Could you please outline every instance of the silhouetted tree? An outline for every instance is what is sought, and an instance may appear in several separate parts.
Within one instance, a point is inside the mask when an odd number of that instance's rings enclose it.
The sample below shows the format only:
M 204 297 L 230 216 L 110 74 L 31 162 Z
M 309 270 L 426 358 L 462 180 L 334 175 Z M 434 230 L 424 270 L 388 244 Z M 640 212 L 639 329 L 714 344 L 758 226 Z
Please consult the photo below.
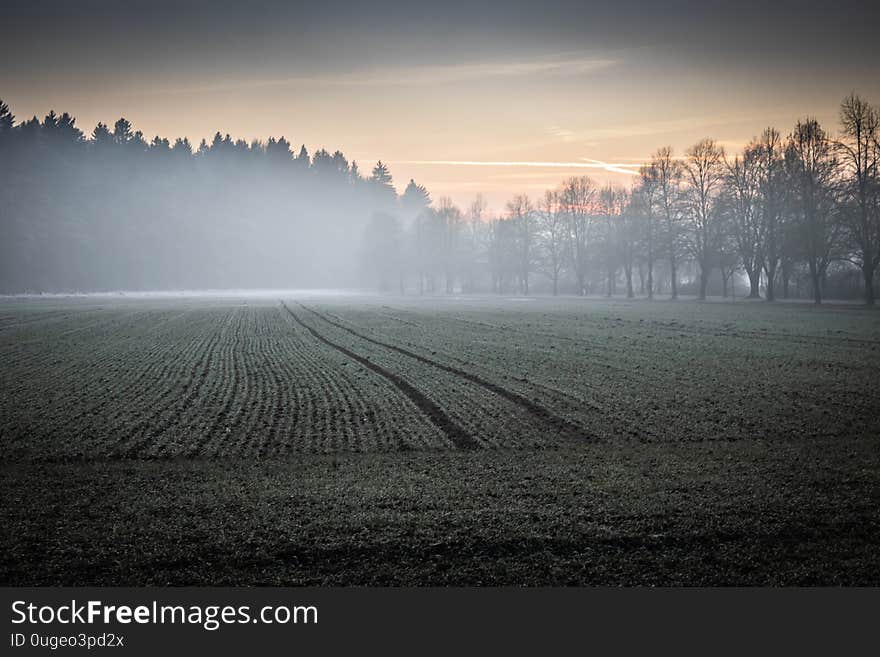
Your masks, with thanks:
M 782 141 L 779 132 L 773 128 L 766 128 L 757 141 L 753 141 L 748 148 L 751 152 L 757 168 L 756 176 L 758 189 L 760 222 L 761 226 L 763 265 L 767 280 L 766 301 L 775 300 L 775 287 L 778 269 L 783 258 L 784 240 L 785 195 L 786 191 Z
M 625 274 L 628 284 L 628 296 L 632 297 L 632 266 L 631 249 L 629 259 L 625 261 L 624 256 L 625 244 L 629 238 L 627 234 L 628 226 L 624 218 L 624 210 L 628 202 L 628 194 L 621 188 L 606 184 L 599 193 L 598 200 L 598 210 L 603 220 L 602 250 L 604 263 L 604 272 L 606 280 L 606 296 L 610 297 L 614 294 L 618 269 L 623 265 L 628 264 L 629 268 Z
M 311 161 L 307 150 L 305 145 L 301 145 L 301 148 L 299 152 L 294 161 L 296 166 L 297 170 L 301 172 L 309 169 L 311 165 Z
M 792 199 L 802 254 L 808 265 L 812 286 L 814 303 L 820 304 L 822 300 L 822 280 L 833 257 L 840 231 L 838 222 L 834 221 L 835 201 L 835 176 L 837 165 L 831 142 L 816 119 L 807 118 L 798 122 L 788 139 L 786 150 L 786 161 L 792 192 Z
M 499 294 L 504 294 L 507 288 L 506 283 L 509 278 L 516 276 L 518 264 L 515 223 L 509 219 L 499 218 L 490 221 L 487 230 L 487 257 L 492 279 L 492 289 Z
M 469 207 L 466 227 L 466 236 L 463 240 L 462 248 L 463 266 L 464 271 L 462 273 L 463 278 L 462 285 L 463 291 L 472 292 L 476 291 L 476 283 L 486 229 L 483 219 L 484 214 L 487 208 L 487 204 L 482 194 L 478 193 Z
M 0 99 L 0 139 L 1 139 L 10 133 L 14 124 L 14 115 L 12 114 L 8 105 Z
M 431 202 L 428 190 L 411 179 L 407 185 L 400 201 L 400 205 L 404 224 L 409 230 L 414 254 L 410 261 L 410 269 L 415 272 L 418 280 L 418 290 L 420 294 L 424 294 L 427 274 L 427 263 L 429 262 L 432 246 L 429 242 L 430 228 L 429 224 L 432 218 L 427 215 Z
M 723 223 L 717 209 L 717 200 L 723 178 L 723 150 L 712 139 L 703 139 L 688 149 L 685 169 L 688 186 L 685 198 L 687 225 L 687 243 L 700 269 L 699 299 L 705 299 L 707 286 L 710 274 L 717 259 L 723 234 Z
M 586 291 L 586 279 L 589 262 L 589 249 L 591 245 L 593 220 L 596 202 L 597 190 L 592 180 L 587 176 L 569 178 L 563 183 L 560 192 L 560 199 L 566 218 L 568 230 L 568 252 L 571 260 L 572 268 L 576 278 L 578 294 L 583 296 Z
M 443 197 L 439 201 L 435 216 L 437 221 L 441 239 L 440 245 L 444 276 L 446 293 L 450 294 L 454 292 L 456 276 L 461 269 L 461 229 L 463 222 L 462 214 L 459 208 L 455 206 L 449 197 Z
M 390 211 L 396 205 L 397 197 L 393 184 L 392 177 L 388 168 L 384 163 L 378 161 L 372 172 L 371 178 L 369 180 L 375 204 Z
M 134 136 L 130 122 L 124 118 L 120 118 L 115 123 L 112 135 L 113 141 L 118 145 L 126 145 L 133 140 Z M 217 137 L 219 137 L 219 133 L 217 133 Z
M 655 225 L 655 207 L 657 203 L 659 184 L 659 173 L 656 165 L 652 163 L 639 168 L 639 181 L 636 193 L 637 206 L 641 211 L 643 217 L 645 253 L 647 272 L 647 278 L 646 289 L 648 298 L 653 300 L 654 290 L 654 267 L 657 233 Z
M 174 143 L 171 149 L 173 154 L 179 157 L 188 158 L 192 155 L 192 146 L 187 138 L 177 138 Z
M 678 263 L 681 246 L 681 185 L 683 173 L 681 163 L 673 158 L 673 150 L 669 147 L 663 147 L 652 156 L 651 165 L 656 174 L 657 194 L 657 201 L 663 224 L 663 241 L 669 263 L 670 273 L 671 297 L 674 301 L 678 296 Z
M 732 162 L 726 162 L 727 172 L 725 183 L 725 192 L 729 214 L 729 233 L 733 240 L 740 260 L 748 276 L 750 284 L 750 298 L 761 298 L 759 289 L 761 272 L 764 266 L 765 226 L 762 215 L 760 197 L 760 149 L 751 144 L 745 150 L 742 156 L 736 156 Z M 730 251 L 725 251 L 725 255 L 730 255 Z
M 855 94 L 851 94 L 841 103 L 840 118 L 842 131 L 841 138 L 837 144 L 843 171 L 842 189 L 845 203 L 843 217 L 850 241 L 855 248 L 851 260 L 860 269 L 863 278 L 865 303 L 872 306 L 875 302 L 874 277 L 880 261 L 880 169 L 880 112 Z
M 538 225 L 537 238 L 539 271 L 549 277 L 552 283 L 552 295 L 557 297 L 559 290 L 559 283 L 566 262 L 567 230 L 565 214 L 560 198 L 560 192 L 556 190 L 547 190 L 543 198 L 538 204 Z
M 508 216 L 515 233 L 515 246 L 517 269 L 517 275 L 519 280 L 520 294 L 529 295 L 529 276 L 533 266 L 535 226 L 533 206 L 527 195 L 518 195 L 507 203 Z
M 365 185 L 352 185 L 351 170 L 340 150 L 328 157 L 332 175 L 317 189 L 309 172 L 294 165 L 286 138 L 248 142 L 217 131 L 209 142 L 203 139 L 195 155 L 187 138 L 173 140 L 157 135 L 148 141 L 123 117 L 111 129 L 99 122 L 87 140 L 70 114 L 50 111 L 41 122 L 35 117 L 17 125 L 9 108 L 0 103 L 0 142 L 4 151 L 0 190 L 0 292 L 186 288 L 237 286 L 288 286 L 296 283 L 294 273 L 332 280 L 335 269 L 347 271 L 347 283 L 354 283 L 358 242 L 373 214 L 383 211 Z M 335 262 L 332 268 L 323 264 L 329 253 Z M 391 208 L 396 200 L 391 189 Z

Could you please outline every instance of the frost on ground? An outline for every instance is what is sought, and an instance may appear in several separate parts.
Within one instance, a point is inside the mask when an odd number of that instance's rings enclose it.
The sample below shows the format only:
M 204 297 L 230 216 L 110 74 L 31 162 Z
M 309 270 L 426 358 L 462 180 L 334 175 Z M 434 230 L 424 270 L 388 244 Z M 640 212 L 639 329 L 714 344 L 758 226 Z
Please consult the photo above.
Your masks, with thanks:
M 503 583 L 518 584 L 603 583 L 690 584 L 729 583 L 880 583 L 880 397 L 875 390 L 880 363 L 880 313 L 853 307 L 818 308 L 789 304 L 563 300 L 343 298 L 314 296 L 280 299 L 253 297 L 0 300 L 0 448 L 2 455 L 1 582 L 18 584 Z

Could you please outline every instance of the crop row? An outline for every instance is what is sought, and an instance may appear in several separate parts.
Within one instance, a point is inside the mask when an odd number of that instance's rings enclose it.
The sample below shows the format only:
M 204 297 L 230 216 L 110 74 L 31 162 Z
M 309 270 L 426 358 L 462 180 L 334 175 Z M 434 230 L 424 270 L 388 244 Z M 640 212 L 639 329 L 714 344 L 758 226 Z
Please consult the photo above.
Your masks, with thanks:
M 37 332 L 29 343 L 14 339 L 0 340 L 0 352 L 11 357 L 2 370 L 4 393 L 0 403 L 0 445 L 6 458 L 145 458 L 240 456 L 276 456 L 303 451 L 322 452 L 401 449 L 449 446 L 442 433 L 387 381 L 320 343 L 275 304 L 190 306 L 178 312 L 129 313 L 108 311 L 88 321 L 88 329 L 76 333 L 77 338 L 43 340 Z

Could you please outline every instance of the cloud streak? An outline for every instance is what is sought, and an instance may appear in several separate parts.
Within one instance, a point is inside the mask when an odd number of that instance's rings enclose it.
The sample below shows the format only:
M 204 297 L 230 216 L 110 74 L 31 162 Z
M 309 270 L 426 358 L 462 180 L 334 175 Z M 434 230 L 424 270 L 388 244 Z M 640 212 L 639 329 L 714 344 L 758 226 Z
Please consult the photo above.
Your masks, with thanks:
M 165 93 L 203 93 L 236 90 L 294 86 L 299 87 L 358 87 L 440 85 L 486 79 L 543 76 L 576 76 L 589 74 L 615 65 L 617 60 L 573 55 L 557 55 L 519 61 L 491 61 L 444 65 L 434 65 L 407 67 L 392 67 L 362 71 L 269 79 L 243 80 L 191 87 L 178 87 L 164 90 Z
M 581 161 L 565 162 L 543 161 L 482 161 L 460 160 L 409 160 L 393 162 L 397 164 L 447 166 L 490 167 L 520 167 L 543 168 L 576 169 L 595 169 L 628 175 L 637 175 L 641 164 L 611 163 L 589 158 L 581 158 Z

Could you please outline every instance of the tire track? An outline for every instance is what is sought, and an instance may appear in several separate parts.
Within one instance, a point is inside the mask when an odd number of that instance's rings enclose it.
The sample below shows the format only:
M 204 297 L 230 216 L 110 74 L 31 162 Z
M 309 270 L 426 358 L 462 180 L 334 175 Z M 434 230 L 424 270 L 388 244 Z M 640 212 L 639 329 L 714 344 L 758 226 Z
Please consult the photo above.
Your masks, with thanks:
M 475 449 L 479 447 L 479 443 L 461 427 L 436 403 L 399 376 L 364 357 L 359 355 L 344 347 L 331 341 L 316 330 L 304 323 L 282 300 L 282 305 L 296 322 L 310 333 L 314 338 L 354 360 L 366 368 L 388 380 L 413 402 L 452 442 L 458 449 Z M 304 309 L 312 311 L 299 304 Z
M 595 438 L 592 434 L 579 425 L 570 420 L 560 417 L 542 405 L 517 393 L 485 379 L 475 374 L 444 364 L 395 345 L 372 338 L 333 320 L 301 303 L 295 302 L 301 307 L 329 324 L 368 342 L 388 349 L 466 380 L 525 409 L 529 414 L 549 424 L 563 436 L 574 439 L 582 439 L 586 437 Z
M 340 450 L 365 452 L 374 451 L 388 452 L 422 448 L 433 449 L 441 445 L 448 449 L 456 447 L 430 418 L 415 407 L 412 401 L 384 378 L 364 368 L 344 355 L 315 340 L 281 305 L 277 303 L 274 316 L 283 323 L 275 328 L 274 342 L 282 348 L 277 366 L 289 389 L 292 405 L 285 421 L 284 434 L 288 439 L 286 450 L 331 453 L 337 443 L 334 434 L 339 425 L 338 418 L 347 415 L 357 438 L 354 443 L 337 445 Z M 411 422 L 406 429 L 393 419 L 414 414 L 418 421 Z M 347 413 L 345 399 L 355 399 L 357 412 Z M 363 372 L 368 378 L 362 378 L 359 372 Z M 475 435 L 462 425 L 469 435 Z

